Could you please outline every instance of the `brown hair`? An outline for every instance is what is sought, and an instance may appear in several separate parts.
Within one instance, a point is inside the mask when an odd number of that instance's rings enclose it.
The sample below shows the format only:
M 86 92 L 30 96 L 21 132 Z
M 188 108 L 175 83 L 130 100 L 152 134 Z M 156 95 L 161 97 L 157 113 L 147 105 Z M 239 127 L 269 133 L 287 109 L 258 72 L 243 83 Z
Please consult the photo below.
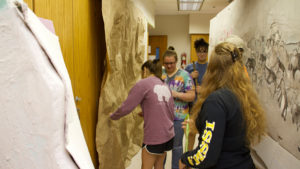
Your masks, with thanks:
M 151 73 L 153 74 L 160 79 L 161 79 L 162 73 L 162 66 L 159 60 L 160 59 L 156 59 L 152 61 L 150 60 L 146 61 L 142 66 L 141 69 L 144 70 L 144 68 L 147 68 L 150 72 Z
M 202 37 L 201 39 L 197 39 L 194 43 L 194 47 L 198 53 L 200 50 L 200 48 L 204 48 L 206 53 L 208 50 L 208 46 L 210 45 L 206 42 L 205 41 Z
M 173 50 L 174 52 L 175 48 L 173 46 L 169 46 L 168 49 L 169 50 Z
M 163 55 L 163 61 L 165 57 L 167 57 L 174 56 L 175 58 L 176 63 L 178 59 L 177 53 L 173 50 L 166 50 L 166 51 Z
M 203 103 L 208 96 L 213 92 L 221 88 L 226 88 L 232 91 L 238 99 L 241 105 L 243 116 L 246 126 L 246 141 L 250 144 L 254 144 L 260 141 L 261 137 L 265 134 L 265 113 L 259 102 L 256 92 L 255 92 L 249 79 L 246 75 L 243 70 L 243 65 L 241 59 L 241 54 L 237 48 L 233 44 L 226 42 L 224 42 L 217 45 L 211 55 L 205 75 L 204 75 L 200 91 L 200 95 L 196 103 L 192 109 L 193 119 L 197 118 L 199 110 L 201 109 Z

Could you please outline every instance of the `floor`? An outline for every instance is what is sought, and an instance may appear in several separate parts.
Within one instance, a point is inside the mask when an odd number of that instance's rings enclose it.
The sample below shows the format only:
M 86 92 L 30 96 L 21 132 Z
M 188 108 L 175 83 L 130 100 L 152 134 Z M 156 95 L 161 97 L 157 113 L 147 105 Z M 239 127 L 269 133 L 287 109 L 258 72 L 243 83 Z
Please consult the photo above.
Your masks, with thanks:
M 131 162 L 131 165 L 125 169 L 140 169 L 141 167 L 141 149 L 136 156 L 134 156 Z M 165 169 L 171 169 L 171 160 L 172 154 L 170 150 L 168 153 L 167 151 L 167 159 L 165 167 Z
M 136 156 L 134 156 L 131 162 L 131 165 L 125 169 L 140 169 L 141 167 L 141 149 Z M 172 152 L 170 151 L 168 152 L 167 153 L 167 158 L 166 162 L 165 169 L 171 169 L 171 164 Z M 198 136 L 200 135 L 196 135 L 195 139 L 196 137 L 196 139 L 194 147 L 198 145 Z M 183 145 L 185 145 L 185 139 L 183 139 Z

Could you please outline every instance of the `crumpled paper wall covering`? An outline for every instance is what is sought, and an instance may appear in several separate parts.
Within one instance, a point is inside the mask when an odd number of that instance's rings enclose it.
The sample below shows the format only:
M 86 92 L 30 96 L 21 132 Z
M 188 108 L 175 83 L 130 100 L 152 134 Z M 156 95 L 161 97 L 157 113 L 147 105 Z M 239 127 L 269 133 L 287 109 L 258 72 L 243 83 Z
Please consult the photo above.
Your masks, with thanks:
M 99 104 L 98 120 L 96 134 L 96 143 L 99 156 L 99 169 L 125 169 L 130 163 L 131 158 L 139 151 L 143 140 L 143 119 L 136 114 L 142 110 L 139 107 L 132 113 L 124 117 L 117 121 L 111 121 L 108 114 L 115 111 L 122 103 L 126 98 L 131 87 L 140 79 L 141 71 L 141 66 L 144 62 L 145 48 L 147 43 L 145 40 L 146 29 L 147 23 L 143 15 L 134 5 L 130 0 L 102 0 L 102 9 L 105 28 L 107 51 L 107 61 L 108 69 L 106 72 L 106 78 L 102 86 Z

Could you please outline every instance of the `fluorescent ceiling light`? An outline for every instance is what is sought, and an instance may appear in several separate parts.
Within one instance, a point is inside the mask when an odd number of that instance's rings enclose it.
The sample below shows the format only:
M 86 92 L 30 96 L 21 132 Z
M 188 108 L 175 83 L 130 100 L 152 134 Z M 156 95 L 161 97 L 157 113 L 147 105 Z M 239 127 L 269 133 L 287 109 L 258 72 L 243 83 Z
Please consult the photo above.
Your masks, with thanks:
M 202 5 L 204 0 L 177 0 L 178 4 L 178 10 L 181 11 L 199 11 Z

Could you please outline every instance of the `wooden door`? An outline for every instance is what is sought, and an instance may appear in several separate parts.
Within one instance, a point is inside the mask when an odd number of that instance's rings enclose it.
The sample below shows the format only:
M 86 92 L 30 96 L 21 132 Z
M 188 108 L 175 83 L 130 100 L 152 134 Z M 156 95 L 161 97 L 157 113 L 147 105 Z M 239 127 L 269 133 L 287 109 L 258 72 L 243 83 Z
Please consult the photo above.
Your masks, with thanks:
M 28 7 L 32 10 L 34 11 L 33 6 L 33 1 L 35 0 L 23 0 L 26 4 L 27 2 Z
M 94 164 L 98 167 L 98 155 L 96 149 L 95 139 L 96 135 L 96 126 L 98 119 L 98 106 L 102 76 L 104 69 L 105 49 L 104 26 L 101 13 L 101 1 L 95 0 L 73 0 L 73 13 L 74 27 L 73 25 L 74 33 L 74 64 L 75 82 L 76 86 L 75 91 L 76 102 L 81 124 L 86 141 Z
M 74 79 L 74 68 L 73 45 L 73 10 L 72 8 L 73 4 L 72 0 L 32 0 L 33 4 L 32 5 L 34 9 L 34 13 L 39 17 L 52 20 L 55 28 L 55 32 L 56 34 L 59 38 L 59 40 L 61 47 L 62 52 L 68 72 L 71 79 L 73 89 L 73 93 L 76 86 Z
M 149 38 L 149 46 L 151 47 L 151 51 L 150 55 L 156 55 L 157 48 L 159 51 L 159 57 L 162 62 L 162 57 L 164 53 L 167 49 L 167 43 L 168 43 L 167 39 L 167 35 L 150 35 Z
M 190 37 L 190 41 L 191 39 L 190 43 L 191 49 L 190 54 L 191 52 L 190 62 L 188 63 L 191 63 L 198 60 L 196 52 L 194 47 L 194 43 L 197 39 L 201 39 L 202 37 L 208 44 L 209 42 L 209 34 L 191 34 Z

